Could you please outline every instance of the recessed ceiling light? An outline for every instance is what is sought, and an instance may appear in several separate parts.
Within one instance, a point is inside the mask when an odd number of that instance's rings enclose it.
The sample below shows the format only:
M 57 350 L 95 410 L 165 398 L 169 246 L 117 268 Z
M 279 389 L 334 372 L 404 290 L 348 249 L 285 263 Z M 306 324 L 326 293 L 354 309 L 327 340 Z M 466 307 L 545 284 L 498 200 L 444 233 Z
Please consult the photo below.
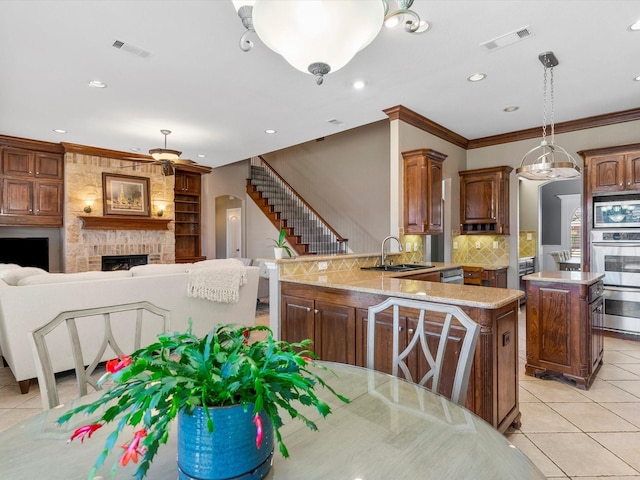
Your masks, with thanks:
M 89 85 L 90 86 L 96 88 L 106 88 L 107 86 L 106 84 L 101 81 L 97 80 L 93 80 L 88 83 Z
M 140 151 L 140 148 L 136 147 L 133 147 L 129 149 L 132 150 L 130 151 L 136 152 Z
M 423 33 L 427 31 L 431 28 L 432 25 L 429 21 L 425 20 L 420 20 L 418 27 L 418 29 L 413 33 Z
M 67 133 L 67 131 L 63 129 L 54 129 L 52 130 L 56 133 L 63 134 Z
M 636 77 L 633 79 L 636 81 L 640 81 L 640 75 Z
M 204 154 L 198 154 L 197 157 L 200 158 L 206 158 L 206 155 Z
M 632 31 L 640 31 L 640 19 L 639 19 L 629 26 L 629 30 Z
M 514 112 L 518 110 L 520 108 L 517 106 L 510 106 L 505 108 L 502 110 L 508 113 Z
M 277 131 L 273 129 L 266 129 L 265 132 L 267 134 L 273 134 L 277 133 Z
M 352 86 L 353 84 L 353 88 L 358 89 L 363 89 L 366 85 L 366 81 L 362 80 L 354 80 Z
M 482 73 L 477 73 L 470 75 L 467 79 L 468 81 L 473 82 L 477 82 L 482 80 L 486 78 L 486 74 Z

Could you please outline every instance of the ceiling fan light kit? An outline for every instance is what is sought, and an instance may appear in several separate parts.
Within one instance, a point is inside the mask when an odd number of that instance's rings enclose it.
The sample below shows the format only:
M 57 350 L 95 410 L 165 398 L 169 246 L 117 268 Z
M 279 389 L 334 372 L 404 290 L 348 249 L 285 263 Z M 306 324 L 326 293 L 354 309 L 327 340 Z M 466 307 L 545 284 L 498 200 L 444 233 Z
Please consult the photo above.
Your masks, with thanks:
M 580 177 L 581 171 L 574 158 L 563 148 L 554 144 L 554 83 L 553 70 L 559 63 L 553 52 L 543 52 L 538 57 L 544 68 L 544 101 L 542 135 L 542 140 L 539 146 L 535 147 L 527 152 L 522 159 L 520 167 L 516 169 L 516 175 L 531 180 L 559 180 Z M 546 129 L 547 73 L 548 69 L 550 78 L 550 99 L 551 107 L 550 122 L 551 134 L 550 141 L 547 141 Z
M 149 154 L 157 161 L 175 161 L 179 159 L 182 152 L 175 150 L 167 149 L 167 136 L 172 133 L 170 130 L 163 129 L 159 131 L 164 135 L 164 148 L 158 148 L 149 150 Z
M 404 30 L 410 33 L 416 33 L 421 26 L 420 16 L 410 9 L 414 0 L 392 0 L 397 3 L 398 9 L 390 13 L 388 0 L 360 0 L 356 1 L 310 0 L 293 2 L 286 0 L 231 0 L 246 30 L 240 40 L 240 48 L 246 52 L 252 50 L 253 42 L 247 38 L 251 32 L 255 32 L 262 42 L 273 51 L 284 57 L 287 62 L 300 71 L 314 75 L 319 86 L 323 83 L 324 76 L 343 67 L 361 50 L 371 43 L 376 37 L 384 24 L 388 24 L 395 19 L 399 25 L 404 19 Z

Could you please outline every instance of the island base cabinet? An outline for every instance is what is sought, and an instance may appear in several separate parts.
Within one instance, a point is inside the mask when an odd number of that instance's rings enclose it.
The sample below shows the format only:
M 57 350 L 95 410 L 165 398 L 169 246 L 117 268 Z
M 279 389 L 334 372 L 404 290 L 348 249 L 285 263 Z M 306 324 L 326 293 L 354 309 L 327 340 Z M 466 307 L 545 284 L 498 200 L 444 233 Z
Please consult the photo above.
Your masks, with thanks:
M 351 364 L 355 365 L 355 308 L 296 296 L 282 295 L 282 310 L 281 333 L 284 340 L 295 344 L 309 338 L 313 343 L 309 348 L 322 360 Z
M 603 315 L 602 290 L 602 281 L 592 285 L 569 283 L 538 283 L 527 280 L 526 333 L 526 355 L 525 374 L 532 376 L 560 376 L 572 381 L 579 389 L 588 389 L 595 378 L 597 370 L 602 362 L 603 347 L 602 328 Z
M 281 281 L 281 310 L 280 329 L 283 340 L 296 342 L 309 337 L 315 342 L 312 349 L 322 360 L 337 361 L 366 367 L 368 307 L 379 304 L 388 298 L 382 295 L 313 286 L 291 282 Z M 509 426 L 520 427 L 520 415 L 518 403 L 518 320 L 518 300 L 493 310 L 474 307 L 461 307 L 464 312 L 482 326 L 475 353 L 465 406 L 500 431 L 505 432 Z M 393 331 L 392 315 L 383 311 L 376 316 L 375 361 L 376 369 L 391 374 L 391 362 Z M 416 351 L 406 360 L 413 380 L 418 380 L 429 370 L 425 359 Z M 411 312 L 401 310 L 400 335 L 401 346 L 407 346 L 407 340 L 416 326 L 416 319 Z M 465 330 L 452 330 L 447 351 L 450 359 L 457 359 Z M 428 337 L 435 343 L 440 331 L 442 320 L 435 312 L 427 321 Z M 451 379 L 441 383 L 440 392 L 446 395 L 450 394 L 453 377 L 445 372 L 445 378 Z

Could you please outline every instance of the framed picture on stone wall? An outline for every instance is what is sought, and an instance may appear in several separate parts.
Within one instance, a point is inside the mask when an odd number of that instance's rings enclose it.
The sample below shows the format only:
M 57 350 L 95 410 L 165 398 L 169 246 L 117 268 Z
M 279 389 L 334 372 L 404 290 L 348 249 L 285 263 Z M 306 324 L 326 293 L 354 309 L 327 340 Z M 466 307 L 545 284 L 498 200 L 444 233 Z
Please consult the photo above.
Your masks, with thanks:
M 102 174 L 103 184 L 103 206 L 105 215 L 143 216 L 150 217 L 150 203 L 149 178 L 114 174 L 105 172 Z

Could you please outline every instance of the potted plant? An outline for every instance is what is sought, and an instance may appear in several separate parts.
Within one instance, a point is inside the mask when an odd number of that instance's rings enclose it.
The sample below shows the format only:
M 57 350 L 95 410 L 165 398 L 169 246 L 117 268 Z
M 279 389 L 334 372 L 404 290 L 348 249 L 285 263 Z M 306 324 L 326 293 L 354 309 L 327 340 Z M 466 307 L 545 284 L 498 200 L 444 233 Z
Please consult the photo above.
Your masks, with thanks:
M 323 417 L 330 413 L 330 407 L 315 395 L 314 388 L 320 384 L 344 402 L 350 401 L 336 392 L 310 368 L 328 369 L 316 362 L 314 354 L 307 349 L 312 340 L 293 343 L 275 340 L 267 326 L 249 327 L 220 323 L 203 338 L 192 335 L 191 328 L 185 333 L 167 333 L 159 335 L 156 342 L 125 357 L 107 362 L 105 375 L 99 380 L 99 384 L 112 383 L 95 402 L 71 409 L 57 420 L 62 425 L 78 413 L 92 414 L 101 411 L 98 421 L 77 429 L 70 438 L 82 440 L 107 424 L 115 421 L 115 429 L 110 433 L 89 477 L 93 478 L 113 447 L 119 445 L 123 450 L 117 463 L 124 466 L 130 461 L 139 463 L 135 475 L 138 480 L 144 478 L 160 446 L 167 442 L 173 420 L 178 416 L 178 466 L 180 474 L 192 466 L 186 465 L 193 454 L 201 464 L 200 452 L 182 451 L 194 443 L 188 435 L 181 441 L 181 420 L 202 419 L 201 434 L 205 430 L 214 437 L 222 427 L 215 414 L 233 405 L 249 419 L 251 452 L 248 456 L 258 455 L 268 471 L 272 452 L 274 435 L 283 458 L 289 455 L 279 430 L 283 423 L 280 414 L 284 412 L 302 421 L 311 429 L 316 429 L 316 424 L 295 408 L 295 403 L 315 407 Z M 225 476 L 205 476 L 206 472 L 198 471 L 197 478 L 225 478 L 239 476 L 245 472 L 232 470 Z M 127 442 L 121 445 L 118 437 L 126 428 Z M 223 462 L 227 456 L 225 452 L 212 452 Z M 178 478 L 191 478 L 195 473 L 186 472 Z M 262 340 L 252 341 L 252 334 L 264 336 Z M 223 464 L 218 471 L 228 472 Z
M 274 254 L 276 259 L 280 259 L 283 258 L 283 254 L 285 251 L 288 255 L 288 257 L 293 257 L 290 249 L 286 243 L 286 231 L 284 228 L 280 230 L 278 240 L 272 239 L 274 243 Z

